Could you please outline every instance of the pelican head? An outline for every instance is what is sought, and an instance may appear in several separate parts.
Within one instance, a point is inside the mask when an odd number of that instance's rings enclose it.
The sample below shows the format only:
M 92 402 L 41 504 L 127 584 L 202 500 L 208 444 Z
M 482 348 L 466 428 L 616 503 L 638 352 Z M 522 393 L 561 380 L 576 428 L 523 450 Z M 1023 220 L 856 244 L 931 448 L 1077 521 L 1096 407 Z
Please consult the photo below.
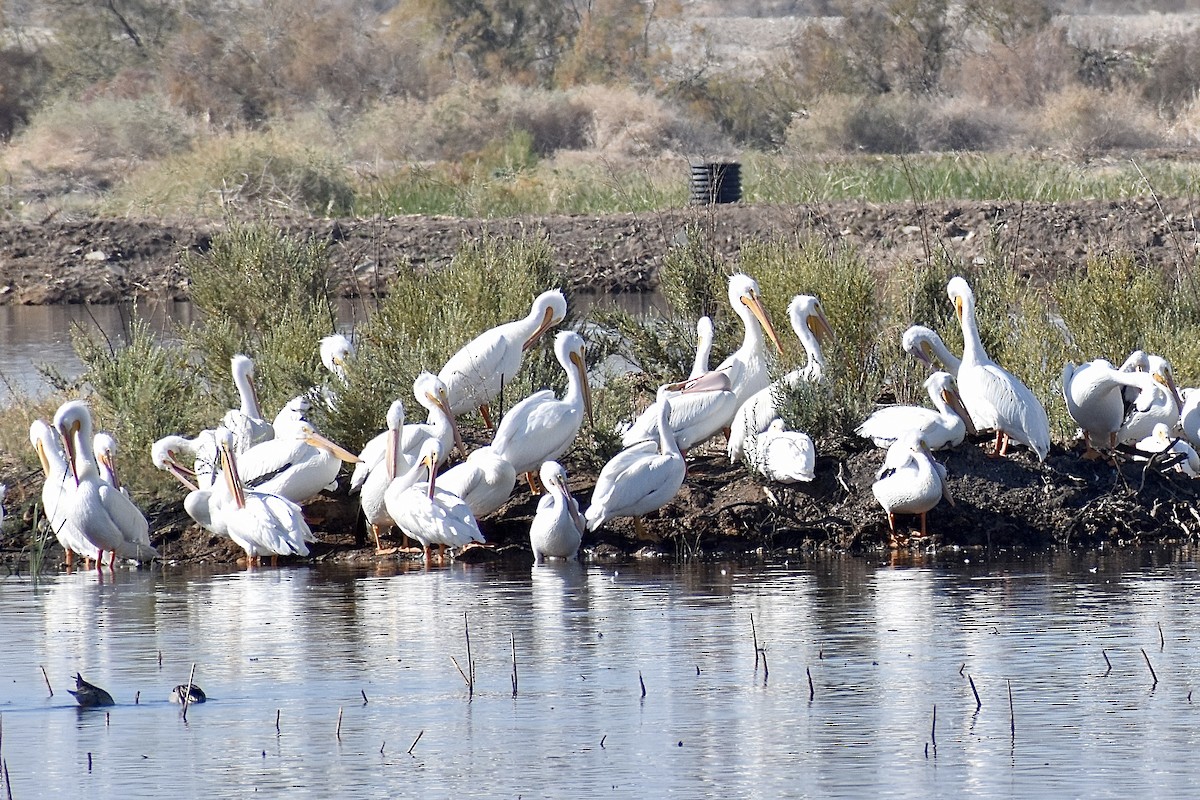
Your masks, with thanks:
M 85 402 L 76 400 L 67 402 L 61 405 L 55 414 L 54 426 L 62 437 L 65 445 L 68 462 L 71 466 L 73 476 L 78 484 L 79 480 L 79 465 L 76 456 L 80 448 L 91 446 L 92 432 L 92 421 L 90 411 Z
M 448 418 L 451 427 L 455 445 L 462 453 L 466 453 L 466 447 L 463 441 L 453 412 L 450 405 L 446 384 L 436 375 L 429 372 L 423 372 L 415 379 L 413 388 L 414 394 L 420 404 L 432 412 L 435 409 L 440 411 Z
M 319 352 L 322 363 L 328 371 L 332 373 L 345 383 L 346 380 L 346 364 L 355 352 L 354 345 L 348 337 L 342 334 L 332 334 L 322 338 L 319 343 Z
M 437 469 L 443 455 L 440 441 L 431 437 L 423 443 L 420 453 L 419 463 L 428 470 L 428 497 L 432 499 L 435 494 L 435 482 Z
M 565 297 L 560 290 L 555 289 L 544 292 L 535 299 L 527 321 L 537 321 L 537 326 L 529 337 L 523 342 L 522 351 L 528 351 L 545 332 L 565 319 L 567 308 Z
M 194 470 L 188 467 L 180 460 L 178 453 L 193 449 L 185 438 L 181 436 L 174 435 L 161 438 L 151 445 L 152 462 L 156 468 L 163 470 L 174 476 L 185 488 L 194 492 L 197 488 L 194 482 L 196 476 Z
M 923 384 L 931 396 L 940 396 L 950 409 L 964 421 L 968 433 L 974 435 L 977 431 L 958 390 L 955 380 L 948 372 L 938 371 L 930 375 Z
M 1178 407 L 1182 407 L 1183 403 L 1178 390 L 1169 361 L 1161 356 L 1149 355 L 1147 361 L 1152 378 L 1169 392 Z
M 256 388 L 253 381 L 254 375 L 254 364 L 251 358 L 243 354 L 236 354 L 231 359 L 231 370 L 234 382 L 241 396 L 243 404 L 243 410 L 256 416 L 259 415 L 260 406 Z
M 729 278 L 728 292 L 730 304 L 739 315 L 746 319 L 739 310 L 744 307 L 751 313 L 775 346 L 778 353 L 782 354 L 783 350 L 780 340 L 767 314 L 761 298 L 761 291 L 756 281 L 751 277 L 742 273 L 736 273 Z
M 568 331 L 559 332 L 555 338 L 555 353 L 561 365 L 568 371 L 574 369 L 579 380 L 585 408 L 589 421 L 594 426 L 594 417 L 590 386 L 588 379 L 585 355 L 586 347 L 584 340 L 576 331 Z
M 955 276 L 947 283 L 947 292 L 949 299 L 953 302 L 957 319 L 961 323 L 965 315 L 969 312 L 973 312 L 975 303 L 975 297 L 967 281 L 962 276 Z
M 834 331 L 825 314 L 818 298 L 812 295 L 795 295 L 787 307 L 788 315 L 794 331 L 799 335 L 800 331 L 806 327 L 817 339 L 818 343 L 822 344 L 835 339 Z
M 905 352 L 915 357 L 931 368 L 935 368 L 934 359 L 936 358 L 932 342 L 936 338 L 940 340 L 938 334 L 928 327 L 919 325 L 912 325 L 902 334 L 902 347 Z

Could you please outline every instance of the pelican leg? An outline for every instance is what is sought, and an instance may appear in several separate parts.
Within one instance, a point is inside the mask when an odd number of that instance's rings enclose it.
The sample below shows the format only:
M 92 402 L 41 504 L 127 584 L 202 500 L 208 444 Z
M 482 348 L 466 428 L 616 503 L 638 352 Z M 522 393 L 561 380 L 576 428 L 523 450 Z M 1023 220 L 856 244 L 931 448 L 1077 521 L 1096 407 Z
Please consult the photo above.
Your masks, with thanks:
M 633 518 L 634 522 L 635 535 L 639 540 L 647 538 L 646 530 L 642 522 L 641 517 L 636 516 Z
M 376 551 L 377 555 L 385 555 L 397 552 L 395 547 L 386 549 L 382 548 L 380 537 L 380 528 L 376 525 L 371 525 L 372 532 L 376 543 Z M 407 547 L 407 537 L 405 534 L 404 539 L 405 547 Z
M 524 473 L 529 486 L 531 494 L 535 496 L 541 495 L 543 490 L 541 486 L 540 481 L 534 472 L 531 471 Z
M 65 552 L 66 570 L 69 575 L 73 570 L 74 558 L 74 551 L 68 548 L 67 548 Z
M 1009 436 L 1006 433 L 1000 432 L 1001 442 L 1002 442 L 999 451 L 999 455 L 1003 457 L 1007 455 L 1007 450 L 1010 440 Z
M 888 512 L 889 536 L 889 545 L 893 548 L 899 548 L 901 542 L 901 538 L 896 528 L 896 521 L 894 513 Z
M 479 407 L 479 410 L 488 429 L 494 432 L 495 428 L 491 416 L 490 408 L 488 404 L 484 404 Z
M 1102 457 L 1102 453 L 1093 446 L 1091 432 L 1083 430 L 1083 440 L 1085 447 L 1082 457 L 1085 460 L 1095 460 Z
M 439 544 L 439 553 L 438 558 L 440 563 L 444 564 L 445 562 L 446 544 Z
M 431 560 L 431 553 L 429 545 L 425 545 L 423 549 L 424 561 L 425 565 L 428 566 Z
M 110 551 L 110 555 L 108 563 L 108 566 L 110 573 L 115 571 L 115 564 L 116 554 L 115 549 L 114 551 Z
M 271 563 L 271 567 L 278 567 L 278 554 L 272 554 Z
M 923 511 L 920 515 L 920 534 L 922 538 L 928 537 L 927 530 L 927 513 Z
M 1003 433 L 997 428 L 992 456 L 995 457 L 1002 455 L 1001 448 Z
M 103 550 L 98 550 L 97 559 L 97 568 L 98 572 L 102 571 L 103 561 Z

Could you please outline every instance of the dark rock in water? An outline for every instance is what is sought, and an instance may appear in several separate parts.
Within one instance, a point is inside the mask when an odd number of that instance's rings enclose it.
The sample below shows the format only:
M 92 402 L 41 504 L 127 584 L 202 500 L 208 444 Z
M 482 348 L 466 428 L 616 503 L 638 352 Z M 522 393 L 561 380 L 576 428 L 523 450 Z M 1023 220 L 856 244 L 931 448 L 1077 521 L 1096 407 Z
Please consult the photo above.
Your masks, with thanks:
M 115 701 L 107 691 L 85 681 L 78 672 L 75 676 L 76 684 L 76 690 L 68 690 L 75 698 L 80 707 L 87 708 L 110 706 L 115 705 Z
M 172 690 L 169 698 L 171 702 L 179 704 L 183 703 L 185 696 L 188 696 L 188 704 L 202 703 L 206 702 L 206 696 L 203 690 L 198 686 L 194 684 L 190 686 L 190 697 L 188 693 L 189 688 L 185 683 L 174 687 Z

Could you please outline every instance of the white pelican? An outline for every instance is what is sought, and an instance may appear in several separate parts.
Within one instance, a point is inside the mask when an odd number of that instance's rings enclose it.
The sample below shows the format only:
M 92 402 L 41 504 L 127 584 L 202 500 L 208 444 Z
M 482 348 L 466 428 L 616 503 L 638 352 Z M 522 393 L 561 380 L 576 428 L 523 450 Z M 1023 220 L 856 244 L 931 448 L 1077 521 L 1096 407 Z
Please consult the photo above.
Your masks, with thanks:
M 541 467 L 540 478 L 547 491 L 545 495 L 540 499 L 530 527 L 530 542 L 536 563 L 542 563 L 545 557 L 576 559 L 586 525 L 576 500 L 569 492 L 566 472 L 557 461 L 547 461 Z
M 49 525 L 63 549 L 68 570 L 73 567 L 75 553 L 85 558 L 85 568 L 90 568 L 91 554 L 94 548 L 72 520 L 61 513 L 60 498 L 65 490 L 68 473 L 68 464 L 61 437 L 51 425 L 42 419 L 36 419 L 30 425 L 30 440 L 39 458 L 44 474 L 44 480 L 41 496 L 44 513 Z
M 439 558 L 444 559 L 445 547 L 460 547 L 472 542 L 484 542 L 483 536 L 469 507 L 461 498 L 436 486 L 436 467 L 442 459 L 441 444 L 437 439 L 428 439 L 423 446 L 419 463 L 428 470 L 428 480 L 417 483 L 398 493 L 387 493 L 385 497 L 388 513 L 402 532 L 422 543 L 425 563 L 430 563 L 430 547 L 439 545 Z
M 239 354 L 231 357 L 231 370 L 234 383 L 239 395 L 240 403 L 239 408 L 227 410 L 223 417 L 221 425 L 233 434 L 235 452 L 242 453 L 252 446 L 273 438 L 275 434 L 272 424 L 263 418 L 253 380 L 254 374 L 254 363 L 247 355 Z
M 461 498 L 468 506 L 475 517 L 479 519 L 499 509 L 510 497 L 515 487 L 518 473 L 511 463 L 501 456 L 492 445 L 473 450 L 464 461 L 448 469 L 437 478 L 437 485 Z
M 1200 447 L 1200 389 L 1194 388 L 1184 388 L 1181 392 L 1182 405 L 1178 427 L 1189 442 L 1195 447 Z
M 526 474 L 532 487 L 534 483 L 532 474 L 544 461 L 556 459 L 568 451 L 573 443 L 585 417 L 592 418 L 592 406 L 585 361 L 585 346 L 582 337 L 574 331 L 562 331 L 555 338 L 554 348 L 557 359 L 567 375 L 567 387 L 561 400 L 549 389 L 538 391 L 514 405 L 502 418 L 496 430 L 492 443 L 495 454 L 509 462 L 518 474 Z
M 897 535 L 895 520 L 896 514 L 914 514 L 920 516 L 920 535 L 927 536 L 926 515 L 944 497 L 953 504 L 949 493 L 945 468 L 935 460 L 926 445 L 915 435 L 909 434 L 899 439 L 889 447 L 883 465 L 877 473 L 872 492 L 888 516 L 889 527 L 894 541 Z
M 65 519 L 71 520 L 97 553 L 97 558 L 102 559 L 103 550 L 110 551 L 109 569 L 113 569 L 117 556 L 144 561 L 159 557 L 157 551 L 150 545 L 147 519 L 128 497 L 101 480 L 93 449 L 92 419 L 86 403 L 80 401 L 70 401 L 59 407 L 54 422 L 65 443 L 67 460 L 73 480 L 64 480 L 64 489 L 57 503 Z
M 405 408 L 402 400 L 398 399 L 391 403 L 385 416 L 385 429 L 367 442 L 358 455 L 359 461 L 354 465 L 349 487 L 350 494 L 359 491 L 368 479 L 370 474 L 383 464 L 390 447 L 394 448 L 398 459 L 408 461 L 401 448 L 405 416 Z
M 128 496 L 128 491 L 122 486 L 117 469 L 116 463 L 117 443 L 115 437 L 107 432 L 97 432 L 93 438 L 93 449 L 101 479 L 109 485 Z
M 697 345 L 692 367 L 688 378 L 696 378 L 709 371 L 709 363 L 715 335 L 714 325 L 711 318 L 706 315 L 697 319 L 696 330 Z
M 1145 370 L 1128 374 L 1148 374 L 1151 379 L 1161 387 L 1161 391 L 1153 391 L 1148 407 L 1144 402 L 1140 402 L 1133 408 L 1129 409 L 1118 433 L 1118 443 L 1123 444 L 1133 443 L 1153 435 L 1154 426 L 1159 423 L 1167 424 L 1169 430 L 1174 430 L 1180 420 L 1182 404 L 1170 364 L 1166 359 L 1160 356 L 1143 354 Z
M 319 343 L 319 354 L 323 365 L 340 383 L 344 387 L 349 385 L 346 369 L 346 365 L 355 353 L 355 348 L 351 340 L 343 334 L 332 334 L 322 338 Z
M 355 463 L 359 458 L 317 432 L 309 422 L 301 421 L 290 430 L 277 428 L 277 438 L 253 447 L 238 457 L 239 474 L 247 487 L 266 494 L 277 494 L 298 504 L 308 501 L 335 482 L 342 462 Z
M 647 447 L 645 442 L 623 450 L 605 464 L 597 479 L 590 504 L 585 515 L 589 531 L 595 531 L 609 519 L 620 516 L 630 516 L 634 518 L 636 528 L 641 531 L 640 517 L 665 505 L 678 493 L 685 476 L 685 464 L 682 454 L 670 432 L 669 419 L 671 401 L 667 399 L 659 407 L 659 441 L 657 447 Z
M 669 385 L 660 388 L 659 398 L 642 412 L 622 435 L 622 446 L 630 447 L 640 442 L 655 441 L 658 437 L 659 406 L 669 398 L 671 409 L 668 423 L 672 434 L 681 450 L 685 451 L 705 441 L 728 427 L 730 420 L 738 409 L 738 400 L 725 373 L 713 371 L 673 386 L 680 387 L 672 391 Z
M 447 387 L 441 379 L 429 372 L 423 372 L 414 380 L 413 391 L 418 403 L 428 411 L 425 423 L 407 423 L 403 427 L 400 445 L 406 459 L 413 463 L 418 460 L 424 441 L 435 437 L 441 445 L 441 457 L 443 464 L 455 446 L 465 453 L 465 446 L 462 442 L 454 414 L 451 408 Z
M 909 354 L 917 358 L 931 368 L 936 369 L 935 361 L 941 365 L 941 369 L 956 377 L 962 360 L 953 355 L 938 333 L 925 326 L 919 325 L 912 325 L 902 334 L 902 348 Z
M 1030 446 L 1040 462 L 1045 460 L 1050 444 L 1049 421 L 1044 407 L 1025 384 L 993 361 L 985 351 L 981 342 L 975 315 L 975 297 L 966 280 L 956 275 L 947 285 L 947 293 L 954 306 L 962 331 L 964 343 L 964 353 L 957 377 L 960 395 L 976 428 L 980 430 L 994 429 L 996 433 L 994 454 L 1005 455 L 1009 438 Z
M 447 361 L 438 375 L 447 388 L 451 413 L 458 415 L 477 407 L 489 428 L 493 427 L 489 406 L 513 380 L 521 365 L 523 356 L 549 328 L 562 322 L 566 315 L 566 300 L 560 290 L 550 290 L 539 295 L 534 301 L 529 315 L 523 319 L 506 323 L 485 331 L 464 346 Z
M 151 456 L 153 465 L 173 476 L 190 492 L 198 489 L 198 482 L 203 483 L 206 488 L 212 488 L 215 471 L 212 464 L 204 462 L 210 471 L 203 481 L 195 470 L 184 463 L 181 457 L 188 456 L 195 462 L 194 441 L 181 436 L 173 435 L 161 438 L 151 445 Z
M 806 433 L 785 430 L 783 419 L 775 418 L 766 431 L 753 437 L 747 444 L 745 455 L 747 461 L 752 467 L 769 480 L 784 483 L 807 482 L 813 480 L 816 454 L 813 442 Z
M 1122 391 L 1127 387 L 1136 388 L 1135 403 L 1140 412 L 1146 412 L 1156 400 L 1155 395 L 1166 394 L 1148 373 L 1117 370 L 1108 360 L 1096 359 L 1077 366 L 1071 361 L 1064 365 L 1061 378 L 1064 398 L 1069 415 L 1080 427 L 1085 446 L 1085 458 L 1095 458 L 1101 448 L 1116 448 L 1118 434 L 1126 415 L 1126 406 Z
M 730 277 L 728 287 L 728 297 L 732 308 L 743 323 L 744 335 L 742 345 L 717 366 L 714 371 L 723 373 L 727 376 L 740 404 L 756 392 L 766 387 L 769 383 L 764 336 L 769 338 L 782 355 L 783 347 L 761 301 L 761 291 L 756 281 L 748 275 L 737 273 Z
M 315 540 L 299 506 L 286 498 L 275 494 L 256 491 L 248 491 L 239 476 L 237 462 L 232 448 L 227 439 L 220 447 L 225 485 L 219 494 L 215 491 L 209 507 L 212 514 L 220 517 L 219 528 L 246 552 L 248 567 L 257 565 L 262 555 L 270 555 L 274 565 L 279 555 L 295 555 L 306 556 L 310 553 L 306 543 Z
M 741 459 L 747 438 L 766 431 L 771 422 L 779 416 L 778 401 L 783 393 L 798 386 L 803 382 L 816 383 L 822 379 L 825 363 L 821 341 L 834 338 L 832 328 L 820 305 L 819 299 L 811 295 L 795 295 L 787 308 L 790 323 L 806 354 L 806 363 L 750 396 L 738 408 L 731 424 L 727 450 L 731 461 L 735 463 Z
M 385 508 L 384 493 L 395 484 L 399 492 L 419 479 L 420 466 L 407 460 L 400 447 L 404 416 L 404 406 L 399 399 L 390 405 L 387 415 L 387 427 L 385 431 L 370 441 L 360 454 L 352 480 L 351 492 L 359 491 L 361 508 L 374 537 L 378 553 L 384 554 L 380 541 L 380 533 L 392 527 L 393 521 Z M 366 473 L 358 485 L 354 485 L 353 480 Z M 363 468 L 371 464 L 369 471 Z
M 1135 445 L 1136 449 L 1141 452 L 1151 454 L 1167 452 L 1183 457 L 1174 465 L 1174 469 L 1194 478 L 1200 475 L 1200 456 L 1194 448 L 1186 441 L 1180 438 L 1172 436 L 1168 427 L 1165 423 L 1156 423 L 1151 435 L 1140 440 Z
M 859 436 L 872 439 L 876 447 L 887 447 L 906 432 L 915 432 L 932 451 L 960 445 L 969 429 L 974 434 L 975 429 L 955 385 L 955 380 L 948 372 L 938 371 L 929 376 L 924 384 L 935 409 L 919 406 L 893 405 L 879 409 L 870 415 L 855 431 Z

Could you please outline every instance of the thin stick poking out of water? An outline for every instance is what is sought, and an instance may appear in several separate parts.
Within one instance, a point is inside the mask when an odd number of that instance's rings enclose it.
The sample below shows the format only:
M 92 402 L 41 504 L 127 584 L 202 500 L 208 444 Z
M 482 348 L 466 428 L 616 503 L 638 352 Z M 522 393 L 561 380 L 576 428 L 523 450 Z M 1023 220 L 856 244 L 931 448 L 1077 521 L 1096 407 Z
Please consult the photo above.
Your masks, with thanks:
M 814 698 L 815 694 L 815 690 L 810 668 L 806 667 L 806 671 L 810 692 L 809 701 L 812 702 Z
M 7 764 L 7 759 L 0 761 L 0 766 L 3 770 L 4 780 L 7 800 L 12 800 L 12 795 L 10 779 Z
M 1156 674 L 1148 656 L 1145 651 L 1144 648 L 1140 648 L 1146 662 L 1151 675 L 1153 680 L 1152 688 L 1156 687 L 1158 680 Z
M 937 718 L 936 711 L 936 703 L 933 706 L 931 732 L 931 741 L 933 745 L 935 755 L 936 757 L 936 722 Z
M 275 721 L 275 728 L 278 735 L 280 732 L 280 722 L 281 710 L 277 709 Z
M 510 632 L 510 637 L 512 656 L 512 673 L 511 677 L 512 689 L 512 696 L 516 697 L 518 693 L 518 679 L 517 660 L 515 646 L 515 634 Z
M 641 697 L 643 700 L 646 696 L 646 688 L 643 677 L 641 671 L 639 671 L 639 681 L 641 693 Z
M 1164 651 L 1165 645 L 1165 640 L 1161 623 L 1162 622 L 1158 622 L 1157 625 L 1160 638 L 1160 652 Z
M 754 667 L 757 672 L 761 650 L 757 638 L 753 614 L 752 612 L 750 615 L 750 620 L 752 632 L 752 638 L 755 656 L 755 663 Z
M 411 755 L 417 744 L 423 735 L 423 728 L 418 734 L 414 740 L 410 747 L 406 752 L 407 754 Z
M 1106 651 L 1102 649 L 1102 654 L 1106 663 L 1107 669 L 1103 677 L 1107 677 L 1111 672 L 1112 666 Z
M 1013 704 L 1011 685 L 1011 680 L 1008 680 L 1007 683 L 1009 704 L 1010 706 L 1010 731 L 1012 740 L 1015 742 L 1015 714 Z
M 343 714 L 343 708 L 339 706 L 339 710 L 336 729 L 336 737 L 339 742 L 341 741 L 340 733 L 342 724 Z
M 186 723 L 187 713 L 190 703 L 193 686 L 194 676 L 196 666 L 195 662 L 193 662 L 182 704 L 182 713 L 183 721 Z
M 981 708 L 982 703 L 971 675 L 967 674 L 968 680 L 973 693 L 977 704 L 976 709 L 977 713 Z
M 48 690 L 50 698 L 54 696 L 54 694 L 48 676 L 44 666 L 39 665 L 43 675 L 44 680 Z
M 365 693 L 365 690 L 360 689 L 360 692 L 363 699 L 363 704 L 365 707 L 368 703 L 368 699 Z

